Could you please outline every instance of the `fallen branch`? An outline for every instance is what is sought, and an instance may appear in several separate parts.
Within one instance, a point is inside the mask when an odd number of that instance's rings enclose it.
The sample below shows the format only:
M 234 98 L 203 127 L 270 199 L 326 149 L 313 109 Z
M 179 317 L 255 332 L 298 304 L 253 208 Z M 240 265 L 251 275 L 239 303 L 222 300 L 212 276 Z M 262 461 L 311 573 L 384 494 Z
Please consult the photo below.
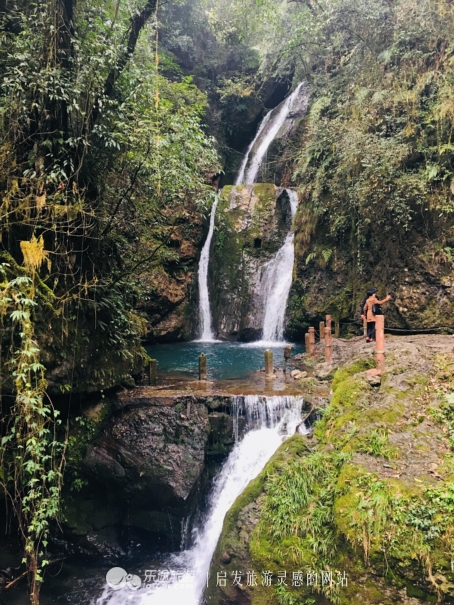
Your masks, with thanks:
M 314 410 L 315 409 L 313 404 L 311 404 L 311 409 L 295 428 L 295 433 L 296 435 L 299 431 L 299 429 L 303 423 L 307 420 Z
M 19 576 L 18 577 L 7 584 L 5 585 L 5 589 L 7 589 L 14 585 L 17 582 L 26 575 L 27 575 L 28 572 L 26 571 Z
M 8 589 L 25 576 L 27 575 L 28 571 L 25 571 L 19 576 L 7 584 L 5 585 L 5 589 Z M 62 557 L 64 558 L 61 558 L 49 561 L 48 565 L 50 565 L 57 562 L 65 560 L 66 557 Z

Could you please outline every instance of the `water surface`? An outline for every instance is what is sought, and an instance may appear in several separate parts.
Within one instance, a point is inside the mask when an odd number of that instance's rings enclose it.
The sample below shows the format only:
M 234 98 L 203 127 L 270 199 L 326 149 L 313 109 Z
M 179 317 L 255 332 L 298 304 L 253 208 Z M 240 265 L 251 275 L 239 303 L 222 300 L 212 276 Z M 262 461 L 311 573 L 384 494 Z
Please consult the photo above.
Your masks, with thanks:
M 264 367 L 264 351 L 270 348 L 273 352 L 275 368 L 284 367 L 284 348 L 286 343 L 261 342 L 244 344 L 227 342 L 212 343 L 194 342 L 150 345 L 146 347 L 148 354 L 158 362 L 158 374 L 189 379 L 198 379 L 198 357 L 203 352 L 207 357 L 208 380 L 226 380 L 246 378 L 250 373 L 258 371 Z M 292 356 L 305 350 L 302 344 L 292 344 Z

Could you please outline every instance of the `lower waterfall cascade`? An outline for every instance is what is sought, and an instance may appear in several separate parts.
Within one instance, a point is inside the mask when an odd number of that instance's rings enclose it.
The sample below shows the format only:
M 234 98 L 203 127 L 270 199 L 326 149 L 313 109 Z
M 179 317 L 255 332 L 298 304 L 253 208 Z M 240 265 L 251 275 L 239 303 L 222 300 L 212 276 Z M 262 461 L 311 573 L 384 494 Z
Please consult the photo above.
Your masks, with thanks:
M 294 234 L 291 230 L 287 235 L 283 245 L 272 259 L 263 267 L 260 281 L 263 301 L 265 308 L 262 338 L 264 342 L 278 342 L 283 340 L 285 315 L 287 302 L 292 282 L 294 258 Z M 298 202 L 298 195 L 296 191 L 290 189 L 286 189 L 290 201 L 292 222 L 296 213 Z
M 208 509 L 198 527 L 193 530 L 192 546 L 188 549 L 168 556 L 166 567 L 169 572 L 175 572 L 175 579 L 173 583 L 156 581 L 142 586 L 135 592 L 124 588 L 116 592 L 106 585 L 102 595 L 95 601 L 96 605 L 181 605 L 200 605 L 206 585 L 210 581 L 209 572 L 211 560 L 221 533 L 225 516 L 232 505 L 251 480 L 261 472 L 270 458 L 281 444 L 294 433 L 301 420 L 303 397 L 281 396 L 268 397 L 254 395 L 236 396 L 233 400 L 232 409 L 236 442 L 231 452 L 214 481 L 209 498 Z M 238 419 L 240 415 L 245 415 L 247 423 L 247 432 L 241 440 L 238 439 Z M 192 574 L 190 583 L 183 574 L 189 570 Z M 299 430 L 307 432 L 303 425 Z
M 216 209 L 218 204 L 219 198 L 217 197 L 213 204 L 210 216 L 209 231 L 200 256 L 198 276 L 199 296 L 199 308 L 200 342 L 215 342 L 212 326 L 212 321 L 209 296 L 208 279 L 208 273 L 211 241 L 213 237 L 215 221 Z

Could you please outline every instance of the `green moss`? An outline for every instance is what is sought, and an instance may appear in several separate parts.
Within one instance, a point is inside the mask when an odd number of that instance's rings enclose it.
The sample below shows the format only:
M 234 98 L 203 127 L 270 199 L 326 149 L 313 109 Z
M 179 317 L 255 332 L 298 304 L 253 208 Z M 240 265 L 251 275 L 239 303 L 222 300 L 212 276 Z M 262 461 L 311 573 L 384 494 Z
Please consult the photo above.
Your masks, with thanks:
M 348 375 L 342 382 L 338 382 L 338 386 L 326 411 L 321 421 L 316 426 L 314 432 L 317 438 L 323 442 L 332 442 L 333 438 L 332 432 L 336 433 L 338 429 L 342 429 L 346 427 L 348 423 L 355 423 L 363 411 L 355 404 L 361 396 L 362 392 L 366 386 L 362 379 L 352 375 Z
M 268 473 L 261 511 L 261 520 L 254 530 L 250 542 L 249 547 L 253 563 L 260 568 L 276 572 L 280 569 L 291 571 L 301 570 L 305 573 L 313 569 L 319 573 L 323 570 L 337 568 L 337 542 L 333 526 L 333 504 L 336 491 L 335 486 L 339 472 L 348 456 L 334 452 L 326 453 L 316 452 L 281 466 L 277 472 Z M 330 587 L 324 586 L 323 591 L 336 603 L 337 593 L 331 593 Z
M 220 195 L 220 200 L 219 205 L 220 209 L 224 209 L 230 202 L 230 195 L 233 187 L 232 185 L 228 185 L 223 187 Z M 240 190 L 241 185 L 236 188 Z
M 230 533 L 238 520 L 238 515 L 243 508 L 258 498 L 263 490 L 267 477 L 281 467 L 287 462 L 295 458 L 298 458 L 307 454 L 308 450 L 305 438 L 298 434 L 296 434 L 285 442 L 276 452 L 267 464 L 264 470 L 253 480 L 249 484 L 243 492 L 237 499 L 230 509 L 224 520 L 223 533 Z
M 427 397 L 428 390 L 425 378 L 417 374 L 408 378 L 411 389 L 402 390 L 394 386 L 393 376 L 401 370 L 393 364 L 383 377 L 380 389 L 373 389 L 362 374 L 372 364 L 370 359 L 360 359 L 337 371 L 333 384 L 334 392 L 323 419 L 316 425 L 317 450 L 294 459 L 288 458 L 281 460 L 249 487 L 249 500 L 235 504 L 239 509 L 227 528 L 233 536 L 237 530 L 236 522 L 243 506 L 255 499 L 259 508 L 259 522 L 248 538 L 248 553 L 252 569 L 268 569 L 274 573 L 285 568 L 289 573 L 302 569 L 343 569 L 354 578 L 355 584 L 328 596 L 330 602 L 342 605 L 361 605 L 365 602 L 371 605 L 394 605 L 399 591 L 411 586 L 407 593 L 431 603 L 437 589 L 431 582 L 431 574 L 444 579 L 442 593 L 449 591 L 448 582 L 454 583 L 454 574 L 451 568 L 451 554 L 454 550 L 454 539 L 451 534 L 454 515 L 454 484 L 440 483 L 434 487 L 432 478 L 422 474 L 416 483 L 406 477 L 389 476 L 392 470 L 382 471 L 374 457 L 393 458 L 400 453 L 387 438 L 396 433 L 412 431 L 412 426 L 405 422 L 399 422 L 412 404 L 420 411 L 420 397 Z M 297 594 L 290 587 L 273 598 L 261 596 L 257 603 L 292 603 Z M 447 457 L 445 465 L 439 467 L 440 472 L 452 472 L 453 462 Z M 298 593 L 299 601 L 313 597 L 306 589 Z M 444 393 L 451 378 L 450 374 L 443 377 Z M 229 544 L 226 536 L 222 545 Z M 415 574 L 419 566 L 422 573 Z
M 336 372 L 333 379 L 332 386 L 333 391 L 335 391 L 341 382 L 345 381 L 349 377 L 375 367 L 375 365 L 372 355 L 366 359 L 362 359 L 358 360 L 353 363 L 343 367 L 339 368 Z
M 416 598 L 424 602 L 431 603 L 437 603 L 438 599 L 435 595 L 431 595 L 419 588 L 414 585 L 407 582 L 406 585 L 406 593 L 408 597 L 412 598 Z

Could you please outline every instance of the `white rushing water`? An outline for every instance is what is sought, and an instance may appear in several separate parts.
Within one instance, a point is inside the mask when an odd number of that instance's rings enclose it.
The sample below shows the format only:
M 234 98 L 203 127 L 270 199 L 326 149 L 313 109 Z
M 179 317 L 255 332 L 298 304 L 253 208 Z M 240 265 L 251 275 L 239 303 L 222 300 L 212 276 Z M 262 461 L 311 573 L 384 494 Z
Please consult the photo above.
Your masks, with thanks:
M 289 294 L 292 282 L 294 259 L 294 232 L 289 232 L 282 246 L 277 253 L 262 269 L 260 284 L 265 307 L 262 340 L 266 342 L 274 342 L 283 340 L 285 314 Z M 292 222 L 296 213 L 298 198 L 297 192 L 286 188 L 290 201 Z
M 264 314 L 262 338 L 258 343 L 248 343 L 252 346 L 269 346 L 283 340 L 285 313 L 292 280 L 294 257 L 294 233 L 289 231 L 282 246 L 271 260 L 262 267 L 259 279 L 259 286 L 258 297 L 264 309 Z M 287 129 L 291 127 L 295 117 L 306 111 L 308 94 L 304 89 L 305 83 L 300 83 L 297 87 L 276 110 L 271 110 L 264 118 L 254 139 L 248 149 L 241 166 L 235 184 L 252 184 L 256 181 L 258 172 L 269 147 L 278 134 L 282 135 L 282 129 L 287 120 Z M 295 191 L 287 189 L 290 201 L 292 222 L 296 212 L 298 201 L 298 197 Z
M 234 185 L 243 184 L 250 184 L 245 181 L 245 175 L 246 167 L 248 163 L 251 152 L 256 142 L 260 137 L 267 124 L 273 113 L 273 110 L 270 110 L 264 117 L 260 125 L 255 137 L 249 146 L 245 155 L 242 163 L 236 180 Z
M 299 397 L 280 396 L 266 397 L 253 395 L 235 397 L 233 411 L 236 438 L 238 435 L 238 418 L 241 414 L 246 416 L 249 431 L 242 440 L 237 442 L 215 481 L 210 495 L 208 511 L 195 534 L 193 546 L 189 549 L 171 557 L 166 566 L 174 578 L 173 582 L 165 581 L 142 584 L 141 588 L 135 592 L 125 586 L 122 590 L 114 591 L 106 586 L 102 595 L 96 602 L 97 605 L 199 605 L 207 582 L 216 582 L 216 578 L 208 577 L 211 560 L 222 530 L 223 522 L 226 514 L 236 499 L 243 491 L 251 480 L 261 472 L 269 459 L 284 440 L 295 433 L 296 426 L 300 423 L 303 399 Z M 191 569 L 191 574 L 179 578 L 176 572 L 182 573 Z
M 208 274 L 210 250 L 211 243 L 214 231 L 215 216 L 218 203 L 218 198 L 215 199 L 211 210 L 210 221 L 208 234 L 200 256 L 198 276 L 199 296 L 199 311 L 200 333 L 199 342 L 215 342 L 215 339 L 212 328 L 212 322 L 208 284 Z
M 277 110 L 272 110 L 266 114 L 261 124 L 255 137 L 247 151 L 234 185 L 245 184 L 252 184 L 256 181 L 258 172 L 264 158 L 268 149 L 286 120 L 298 104 L 302 93 L 301 89 L 305 86 L 304 82 L 299 84 L 295 90 L 289 95 Z M 307 103 L 307 95 L 305 95 L 303 100 Z

